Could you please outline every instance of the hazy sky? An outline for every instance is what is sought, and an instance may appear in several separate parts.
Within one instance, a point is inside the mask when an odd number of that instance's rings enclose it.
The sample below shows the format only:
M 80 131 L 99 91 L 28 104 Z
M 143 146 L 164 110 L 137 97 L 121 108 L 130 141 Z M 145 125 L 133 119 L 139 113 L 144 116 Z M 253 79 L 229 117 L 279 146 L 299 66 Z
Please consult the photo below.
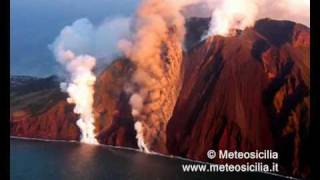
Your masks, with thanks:
M 10 50 L 11 62 L 11 74 L 42 76 L 47 76 L 55 73 L 55 72 L 59 67 L 47 45 L 51 43 L 59 33 L 62 28 L 73 23 L 77 19 L 86 17 L 92 22 L 98 24 L 106 18 L 119 17 L 125 17 L 133 14 L 135 9 L 138 4 L 138 0 L 119 0 L 117 1 L 111 0 L 31 0 L 11 0 L 11 15 L 10 19 L 11 23 L 10 27 L 11 31 L 10 40 L 11 46 Z
M 128 17 L 134 13 L 140 0 L 11 0 L 11 33 L 10 37 L 11 43 L 10 53 L 11 59 L 11 74 L 42 76 L 46 76 L 54 74 L 61 68 L 55 60 L 52 51 L 49 50 L 48 45 L 52 43 L 64 27 L 71 24 L 77 20 L 84 18 L 88 19 L 93 26 L 99 26 L 103 20 L 121 17 Z M 260 16 L 253 16 L 252 19 L 269 17 L 273 18 L 291 20 L 298 22 L 309 19 L 307 15 L 308 11 L 305 6 L 301 6 L 300 0 L 284 0 L 269 1 L 255 0 L 258 2 L 268 2 L 261 5 L 271 7 L 270 2 L 272 5 L 277 4 L 280 6 L 271 6 L 277 10 L 270 13 L 270 8 L 262 8 L 258 6 Z M 188 8 L 188 15 L 209 16 L 211 11 L 204 10 L 209 7 L 206 3 L 201 5 Z M 205 2 L 211 3 L 213 9 L 219 7 L 220 10 L 226 10 L 225 14 L 231 14 L 227 11 L 231 11 L 235 10 L 229 6 L 223 6 L 220 8 L 218 3 L 225 2 L 230 2 L 232 1 L 214 0 L 206 0 Z M 223 18 L 225 13 L 217 18 L 223 22 L 227 22 Z M 244 10 L 244 13 L 248 14 L 247 7 L 238 10 Z M 248 2 L 255 2 L 252 0 L 248 0 Z M 291 5 L 287 4 L 290 1 Z M 117 30 L 117 27 L 112 28 Z M 246 0 L 238 2 L 245 2 Z

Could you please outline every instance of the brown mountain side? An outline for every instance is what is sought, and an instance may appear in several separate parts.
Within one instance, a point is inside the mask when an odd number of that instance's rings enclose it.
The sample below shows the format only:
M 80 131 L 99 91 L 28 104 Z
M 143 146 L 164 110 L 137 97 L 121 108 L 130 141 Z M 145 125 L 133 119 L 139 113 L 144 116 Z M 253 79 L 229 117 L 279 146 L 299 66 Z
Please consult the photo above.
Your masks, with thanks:
M 134 123 L 133 118 L 131 115 L 131 107 L 128 103 L 129 97 L 124 91 L 126 83 L 132 72 L 132 66 L 129 60 L 123 59 L 118 59 L 114 63 L 101 73 L 98 78 L 95 86 L 94 105 L 94 113 L 95 113 L 97 137 L 100 143 L 120 146 L 137 147 L 136 140 L 136 133 L 134 129 Z
M 11 84 L 10 100 L 10 110 L 11 114 L 10 123 L 11 128 L 10 129 L 11 135 L 16 136 L 50 139 L 71 140 L 79 140 L 79 130 L 75 123 L 78 117 L 73 112 L 73 106 L 69 104 L 65 101 L 67 95 L 60 92 L 59 83 L 53 76 L 48 78 L 40 79 L 32 79 L 25 82 L 16 83 L 16 79 Z
M 11 135 L 16 136 L 50 139 L 79 140 L 80 132 L 76 124 L 78 117 L 73 111 L 74 105 L 68 104 L 66 100 L 68 95 L 60 91 L 59 84 L 51 77 L 49 78 L 30 79 L 12 78 L 11 99 L 11 116 L 10 120 L 11 128 Z M 100 74 L 95 85 L 94 106 L 94 112 L 96 120 L 95 124 L 98 141 L 103 144 L 107 144 L 121 146 L 137 147 L 136 143 L 135 132 L 133 125 L 134 122 L 131 115 L 131 108 L 128 103 L 128 95 L 123 91 L 125 83 L 130 75 L 131 66 L 128 60 L 122 59 L 118 59 Z M 25 79 L 25 82 L 19 83 Z
M 217 36 L 209 38 L 192 49 L 186 58 L 187 64 L 183 87 L 172 117 L 168 126 L 168 151 L 173 154 L 204 161 L 211 161 L 205 156 L 208 149 L 223 150 L 253 151 L 257 149 L 272 149 L 280 153 L 280 164 L 283 172 L 293 175 L 307 174 L 308 168 L 301 160 L 306 149 L 303 143 L 308 136 L 309 112 L 309 30 L 304 26 L 287 21 L 276 21 L 265 19 L 257 22 L 253 28 L 248 28 L 234 37 L 223 37 Z

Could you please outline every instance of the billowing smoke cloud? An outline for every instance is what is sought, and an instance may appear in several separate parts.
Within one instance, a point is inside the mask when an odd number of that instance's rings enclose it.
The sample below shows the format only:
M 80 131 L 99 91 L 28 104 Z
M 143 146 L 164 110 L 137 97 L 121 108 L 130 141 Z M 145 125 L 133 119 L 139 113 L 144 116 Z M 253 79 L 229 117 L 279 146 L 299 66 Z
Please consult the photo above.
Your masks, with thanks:
M 84 18 L 75 21 L 71 26 L 67 26 L 63 28 L 60 34 L 52 45 L 50 45 L 51 49 L 57 49 L 56 46 L 63 45 L 65 49 L 69 49 L 76 54 L 89 54 L 93 56 L 97 59 L 97 68 L 102 69 L 107 65 L 111 63 L 113 59 L 121 53 L 117 47 L 118 40 L 122 38 L 127 37 L 130 32 L 130 18 L 121 17 L 117 18 L 105 19 L 102 23 L 95 27 L 88 19 Z M 57 54 L 56 52 L 53 53 Z
M 237 29 L 244 29 L 245 27 L 253 25 L 258 12 L 257 5 L 255 1 L 251 0 L 223 0 L 219 7 L 213 11 L 211 23 L 209 31 L 209 35 L 215 34 L 224 35 L 228 35 L 232 30 Z
M 135 128 L 137 133 L 138 147 L 146 152 L 153 151 L 157 151 L 166 152 L 165 147 L 157 147 L 161 145 L 165 146 L 166 142 L 166 126 L 169 119 L 170 118 L 180 90 L 181 82 L 182 49 L 185 33 L 184 22 L 184 18 L 181 13 L 181 8 L 196 1 L 187 1 L 179 0 L 175 1 L 169 0 L 143 0 L 138 8 L 133 24 L 134 31 L 131 37 L 120 41 L 119 46 L 127 57 L 133 62 L 136 68 L 131 81 L 131 88 L 125 88 L 132 95 L 129 102 L 132 107 L 132 114 L 136 121 Z
M 289 20 L 306 25 L 306 26 L 310 26 L 310 0 L 279 0 L 271 2 L 266 0 L 264 0 L 264 4 L 260 5 L 259 8 L 258 18 L 263 18 L 267 17 L 275 19 L 284 20 Z
M 233 35 L 235 29 L 243 29 L 250 26 L 253 26 L 256 20 L 262 18 L 271 18 L 281 20 L 290 20 L 310 26 L 310 0 L 205 0 L 212 9 L 212 17 L 209 32 L 208 30 L 208 35 Z
M 89 55 L 82 55 L 76 56 L 71 50 L 66 50 L 60 45 L 57 53 L 59 62 L 65 66 L 66 70 L 70 76 L 70 82 L 61 84 L 61 88 L 67 92 L 71 96 L 67 99 L 68 103 L 74 103 L 75 105 L 74 112 L 80 115 L 80 119 L 76 122 L 81 131 L 81 142 L 93 144 L 99 144 L 95 137 L 94 128 L 94 117 L 92 112 L 93 98 L 94 89 L 93 88 L 96 78 L 92 71 L 96 63 L 96 59 Z
M 114 56 L 119 53 L 117 50 L 117 43 L 119 39 L 125 37 L 129 31 L 129 19 L 125 18 L 119 18 L 106 21 L 97 27 L 96 27 L 87 19 L 80 19 L 76 21 L 70 26 L 63 28 L 61 32 L 50 47 L 59 63 L 63 66 L 67 74 L 67 82 L 61 83 L 61 89 L 69 94 L 68 102 L 75 104 L 74 112 L 80 115 L 80 119 L 76 122 L 81 131 L 81 142 L 93 144 L 97 144 L 98 142 L 95 137 L 95 132 L 94 119 L 92 105 L 93 105 L 94 85 L 96 78 L 95 74 L 93 72 L 97 65 L 103 66 L 110 63 Z

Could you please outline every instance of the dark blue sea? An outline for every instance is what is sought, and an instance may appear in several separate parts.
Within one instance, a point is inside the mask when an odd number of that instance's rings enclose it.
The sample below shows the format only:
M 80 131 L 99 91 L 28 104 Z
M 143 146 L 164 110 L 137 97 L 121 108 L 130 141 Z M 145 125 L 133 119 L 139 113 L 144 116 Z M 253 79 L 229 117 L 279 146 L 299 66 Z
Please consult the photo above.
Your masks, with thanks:
M 278 176 L 262 173 L 191 173 L 183 172 L 181 164 L 193 164 L 194 162 L 177 158 L 166 157 L 157 155 L 146 154 L 138 151 L 107 146 L 100 146 L 83 144 L 75 142 L 43 141 L 39 140 L 21 139 L 11 138 L 10 146 L 10 175 L 12 180 L 173 180 L 177 179 L 186 180 L 205 180 L 209 179 L 220 180 L 237 180 L 242 179 L 246 180 L 255 179 L 259 180 L 286 179 Z

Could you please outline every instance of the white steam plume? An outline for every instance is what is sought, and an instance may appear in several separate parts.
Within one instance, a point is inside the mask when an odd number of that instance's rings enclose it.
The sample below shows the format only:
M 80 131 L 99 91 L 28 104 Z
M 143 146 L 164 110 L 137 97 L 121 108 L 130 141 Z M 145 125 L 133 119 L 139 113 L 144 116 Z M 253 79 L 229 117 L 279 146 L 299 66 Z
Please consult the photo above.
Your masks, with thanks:
M 262 18 L 271 18 L 279 20 L 289 20 L 304 24 L 308 26 L 310 25 L 310 0 L 203 0 L 208 3 L 208 7 L 212 8 L 212 12 L 210 28 L 208 32 L 208 36 L 213 35 L 231 35 L 235 33 L 234 29 L 243 29 L 247 27 L 253 26 L 256 20 Z
M 130 18 L 119 17 L 117 18 L 110 18 L 106 19 L 99 25 L 95 26 L 88 19 L 84 18 L 76 20 L 71 26 L 64 27 L 59 35 L 51 46 L 51 49 L 56 48 L 59 44 L 63 44 L 64 48 L 72 51 L 76 54 L 89 54 L 93 56 L 97 59 L 97 68 L 101 69 L 105 68 L 106 65 L 110 64 L 115 57 L 121 54 L 117 47 L 118 40 L 122 38 L 127 37 L 130 32 L 129 28 L 130 22 Z
M 69 50 L 65 50 L 62 46 L 58 46 L 58 56 L 59 62 L 65 66 L 66 70 L 70 75 L 70 82 L 62 85 L 68 93 L 70 97 L 67 99 L 68 103 L 74 103 L 75 105 L 74 112 L 80 115 L 80 119 L 76 122 L 81 131 L 81 142 L 92 144 L 99 144 L 95 137 L 94 128 L 94 118 L 92 109 L 93 101 L 93 96 L 94 90 L 93 88 L 96 78 L 92 71 L 96 63 L 96 59 L 89 55 L 84 55 L 76 56 L 73 52 Z
M 80 19 L 76 21 L 70 26 L 63 28 L 59 35 L 49 47 L 53 52 L 57 60 L 65 69 L 69 81 L 61 83 L 61 89 L 69 93 L 68 103 L 74 103 L 75 105 L 74 112 L 80 115 L 80 119 L 76 122 L 81 131 L 81 142 L 93 144 L 99 144 L 95 136 L 95 131 L 93 111 L 92 107 L 93 105 L 94 85 L 96 77 L 93 71 L 97 64 L 100 65 L 105 65 L 110 63 L 113 56 L 117 54 L 117 45 L 118 39 L 125 37 L 129 31 L 129 19 L 125 18 L 118 18 L 105 21 L 97 27 L 94 27 L 88 19 Z

